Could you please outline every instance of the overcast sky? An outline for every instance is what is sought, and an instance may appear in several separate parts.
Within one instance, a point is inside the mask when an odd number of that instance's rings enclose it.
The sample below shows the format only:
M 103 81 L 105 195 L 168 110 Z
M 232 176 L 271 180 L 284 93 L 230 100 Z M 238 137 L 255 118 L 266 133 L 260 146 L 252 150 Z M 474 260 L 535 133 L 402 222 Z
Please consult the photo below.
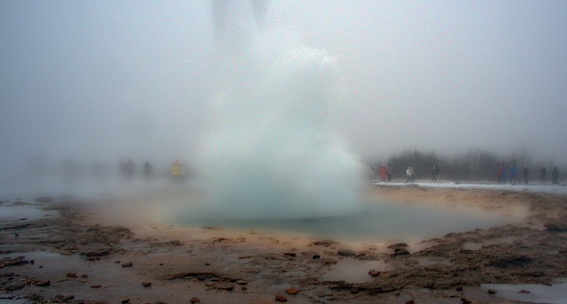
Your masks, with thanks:
M 483 148 L 503 155 L 526 149 L 536 158 L 553 158 L 556 162 L 565 163 L 567 157 L 566 116 L 567 110 L 567 1 L 307 1 L 273 1 L 264 17 L 264 26 L 292 31 L 302 45 L 325 50 L 336 59 L 350 103 L 341 131 L 353 152 L 365 158 L 372 157 L 384 158 L 408 148 L 449 155 L 473 148 Z M 174 159 L 185 159 L 190 162 L 206 129 L 206 118 L 214 92 L 213 63 L 215 40 L 211 3 L 207 1 L 6 1 L 0 1 L 0 164 L 4 170 L 31 156 L 39 155 L 54 161 L 68 157 L 88 161 L 130 157 L 139 162 L 147 160 L 169 163 Z

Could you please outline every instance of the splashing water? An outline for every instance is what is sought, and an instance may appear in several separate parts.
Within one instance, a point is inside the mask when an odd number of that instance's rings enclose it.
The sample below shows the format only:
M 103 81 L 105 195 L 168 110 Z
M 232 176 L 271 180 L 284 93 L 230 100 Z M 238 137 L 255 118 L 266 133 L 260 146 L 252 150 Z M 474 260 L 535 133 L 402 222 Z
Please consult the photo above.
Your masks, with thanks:
M 299 218 L 335 215 L 356 211 L 362 170 L 356 156 L 347 150 L 336 129 L 344 102 L 336 60 L 324 50 L 298 46 L 295 39 L 282 39 L 281 30 L 255 28 L 246 35 L 235 35 L 242 43 L 224 43 L 224 48 L 219 53 L 219 87 L 214 101 L 211 132 L 204 137 L 200 153 L 200 160 L 206 181 L 207 193 L 211 205 L 219 216 L 234 218 Z M 230 31 L 226 30 L 224 34 L 229 35 Z

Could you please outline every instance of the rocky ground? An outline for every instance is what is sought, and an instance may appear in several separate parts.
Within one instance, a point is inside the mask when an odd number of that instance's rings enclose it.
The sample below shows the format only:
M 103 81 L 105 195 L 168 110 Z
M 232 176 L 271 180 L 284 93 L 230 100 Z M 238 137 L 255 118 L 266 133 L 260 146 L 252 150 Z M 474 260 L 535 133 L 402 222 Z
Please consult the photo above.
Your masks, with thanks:
M 413 244 L 397 243 L 348 242 L 331 239 L 318 239 L 273 232 L 159 224 L 148 217 L 143 208 L 128 211 L 134 214 L 126 221 L 118 207 L 109 202 L 95 204 L 63 199 L 40 198 L 30 201 L 3 201 L 2 206 L 30 205 L 45 210 L 56 210 L 60 215 L 33 219 L 8 217 L 0 219 L 0 298 L 37 303 L 271 303 L 278 302 L 301 303 L 520 303 L 500 297 L 496 290 L 482 288 L 479 284 L 494 283 L 519 284 L 527 283 L 550 284 L 553 279 L 567 277 L 567 196 L 519 191 L 437 188 L 411 186 L 374 186 L 365 194 L 400 201 L 444 205 L 448 208 L 479 207 L 488 212 L 525 213 L 524 219 L 514 224 L 447 235 Z M 327 274 L 340 264 L 369 265 L 362 280 L 344 280 L 335 275 L 331 280 Z M 530 290 L 517 290 L 528 294 Z

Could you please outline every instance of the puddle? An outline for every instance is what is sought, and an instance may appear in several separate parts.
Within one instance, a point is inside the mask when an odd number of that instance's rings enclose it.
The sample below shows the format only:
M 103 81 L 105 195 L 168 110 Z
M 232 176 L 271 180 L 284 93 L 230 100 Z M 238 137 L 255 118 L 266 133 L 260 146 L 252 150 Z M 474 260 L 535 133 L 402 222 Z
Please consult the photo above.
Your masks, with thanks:
M 382 261 L 362 261 L 350 259 L 341 259 L 337 264 L 332 266 L 331 270 L 326 273 L 322 276 L 322 280 L 327 281 L 344 281 L 350 283 L 361 283 L 373 281 L 373 277 L 368 274 L 369 270 L 386 271 L 394 269 Z
M 463 244 L 462 247 L 463 249 L 472 250 L 478 250 L 482 249 L 482 247 L 491 245 L 496 244 L 500 244 L 504 243 L 509 244 L 513 243 L 517 238 L 515 237 L 503 237 L 505 238 L 501 238 L 486 240 L 481 243 L 469 242 Z
M 44 210 L 37 206 L 33 205 L 16 205 L 18 206 L 10 205 L 0 205 L 0 219 L 20 220 L 24 219 L 29 220 L 34 220 L 46 217 L 53 217 L 60 216 L 58 212 L 54 210 Z
M 560 304 L 567 303 L 567 278 L 564 278 L 555 280 L 552 286 L 537 284 L 520 284 L 516 285 L 502 284 L 481 284 L 481 287 L 486 290 L 491 289 L 497 291 L 496 296 L 498 297 L 516 301 L 535 303 Z
M 442 265 L 452 265 L 452 264 L 449 260 L 442 258 L 437 258 L 439 259 L 434 258 L 430 258 L 425 257 L 423 258 L 418 258 L 419 266 Z

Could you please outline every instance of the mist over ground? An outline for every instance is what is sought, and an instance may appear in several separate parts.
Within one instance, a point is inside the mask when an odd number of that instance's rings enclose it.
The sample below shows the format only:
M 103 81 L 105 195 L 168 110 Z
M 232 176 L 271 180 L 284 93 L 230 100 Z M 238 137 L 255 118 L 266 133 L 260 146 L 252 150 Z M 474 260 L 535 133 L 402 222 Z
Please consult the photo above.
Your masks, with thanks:
M 567 141 L 563 140 L 564 115 L 567 111 L 567 39 L 567 3 L 562 1 L 516 2 L 491 2 L 415 1 L 404 3 L 380 1 L 250 1 L 239 5 L 242 12 L 260 8 L 266 12 L 261 22 L 267 27 L 279 28 L 282 39 L 294 37 L 306 47 L 322 50 L 334 58 L 350 106 L 342 112 L 338 132 L 350 151 L 361 158 L 384 159 L 405 149 L 416 149 L 448 155 L 478 148 L 505 155 L 524 150 L 537 159 L 550 159 L 564 164 Z M 90 168 L 97 161 L 116 171 L 120 160 L 131 158 L 140 170 L 145 160 L 166 172 L 176 158 L 193 165 L 204 137 L 214 128 L 209 115 L 219 79 L 214 62 L 218 56 L 215 34 L 214 1 L 164 2 L 128 2 L 24 1 L 0 2 L 0 121 L 0 164 L 2 181 L 8 180 L 34 162 L 51 168 L 70 159 Z M 236 11 L 233 18 L 241 18 L 241 13 Z

